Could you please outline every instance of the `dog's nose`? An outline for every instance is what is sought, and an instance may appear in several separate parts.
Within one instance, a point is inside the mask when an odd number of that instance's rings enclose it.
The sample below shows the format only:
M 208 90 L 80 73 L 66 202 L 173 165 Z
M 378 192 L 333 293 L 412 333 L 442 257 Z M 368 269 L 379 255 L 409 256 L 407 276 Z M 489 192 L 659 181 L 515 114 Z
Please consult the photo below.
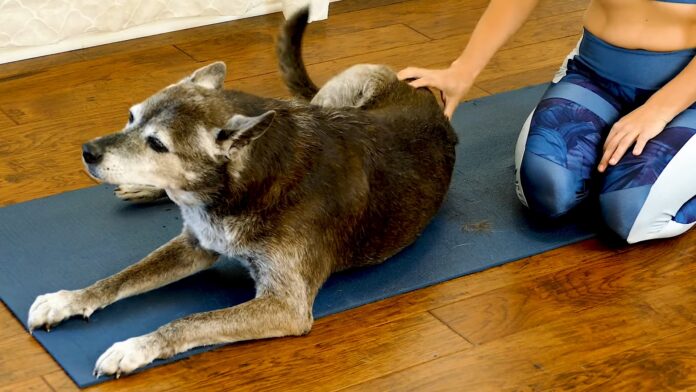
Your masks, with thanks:
M 100 147 L 93 143 L 85 143 L 82 147 L 82 153 L 84 161 L 89 164 L 95 164 L 100 162 L 103 157 L 103 152 Z

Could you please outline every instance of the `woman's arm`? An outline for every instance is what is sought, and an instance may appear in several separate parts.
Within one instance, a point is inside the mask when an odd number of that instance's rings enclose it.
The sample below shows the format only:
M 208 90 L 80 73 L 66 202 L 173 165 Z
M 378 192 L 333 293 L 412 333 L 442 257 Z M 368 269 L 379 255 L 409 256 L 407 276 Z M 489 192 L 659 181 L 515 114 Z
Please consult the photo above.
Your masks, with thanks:
M 604 153 L 597 170 L 601 172 L 605 171 L 608 165 L 615 165 L 631 146 L 635 143 L 632 153 L 637 156 L 641 154 L 647 142 L 662 132 L 667 124 L 696 101 L 696 58 L 694 58 L 678 75 L 651 96 L 647 102 L 616 122 L 610 131 L 604 146 Z
M 539 0 L 492 0 L 476 26 L 466 47 L 463 52 L 452 64 L 449 68 L 442 70 L 433 70 L 410 67 L 400 71 L 398 75 L 400 79 L 417 79 L 410 83 L 415 87 L 421 87 L 428 86 L 437 88 L 443 92 L 446 104 L 445 113 L 450 118 L 458 104 L 473 84 L 474 81 L 499 48 L 519 29 L 537 5 Z

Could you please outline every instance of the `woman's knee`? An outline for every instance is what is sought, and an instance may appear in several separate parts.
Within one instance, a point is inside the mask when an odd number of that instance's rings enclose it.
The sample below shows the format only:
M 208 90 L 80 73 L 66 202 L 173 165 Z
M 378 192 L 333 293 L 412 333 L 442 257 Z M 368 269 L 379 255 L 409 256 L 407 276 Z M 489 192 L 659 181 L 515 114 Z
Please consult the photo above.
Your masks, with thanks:
M 519 171 L 518 194 L 521 200 L 529 209 L 538 214 L 552 218 L 564 215 L 576 206 L 584 198 L 584 193 L 578 190 L 584 186 L 578 183 L 578 178 L 574 172 L 550 160 L 540 156 L 530 151 L 525 151 Z
M 665 204 L 657 208 L 647 202 L 651 186 L 642 186 L 615 191 L 600 195 L 600 206 L 604 220 L 608 227 L 620 237 L 631 244 L 653 239 L 674 237 L 682 234 L 694 226 L 695 221 L 680 219 L 679 211 L 675 216 L 669 212 L 673 207 Z M 684 206 L 678 211 L 696 207 L 689 203 Z
M 632 243 L 642 241 L 647 239 L 647 230 L 636 223 L 652 186 L 648 185 L 633 188 L 623 189 L 601 194 L 599 198 L 599 203 L 603 219 L 606 225 L 621 238 Z
M 528 144 L 531 125 L 536 109 L 528 117 L 523 126 L 517 141 L 515 155 L 515 162 L 516 176 L 515 183 L 517 195 L 521 203 L 536 213 L 548 217 L 555 217 L 563 215 L 573 208 L 576 204 L 576 183 L 575 176 L 569 170 L 550 159 L 534 152 L 539 149 L 539 141 Z M 533 130 L 532 135 L 538 130 Z

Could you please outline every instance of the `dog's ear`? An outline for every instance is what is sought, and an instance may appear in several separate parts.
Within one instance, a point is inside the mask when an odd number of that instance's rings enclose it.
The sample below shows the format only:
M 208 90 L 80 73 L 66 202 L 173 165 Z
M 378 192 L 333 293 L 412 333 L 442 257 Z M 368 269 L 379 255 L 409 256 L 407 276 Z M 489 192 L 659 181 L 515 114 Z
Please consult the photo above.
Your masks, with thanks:
M 198 69 L 183 81 L 188 81 L 205 88 L 212 89 L 222 89 L 224 85 L 224 81 L 226 76 L 226 66 L 224 62 L 216 62 Z
M 227 152 L 232 148 L 242 148 L 261 136 L 272 124 L 276 114 L 275 110 L 270 110 L 260 115 L 251 117 L 239 114 L 234 115 L 218 133 L 216 137 L 216 142 L 223 152 Z

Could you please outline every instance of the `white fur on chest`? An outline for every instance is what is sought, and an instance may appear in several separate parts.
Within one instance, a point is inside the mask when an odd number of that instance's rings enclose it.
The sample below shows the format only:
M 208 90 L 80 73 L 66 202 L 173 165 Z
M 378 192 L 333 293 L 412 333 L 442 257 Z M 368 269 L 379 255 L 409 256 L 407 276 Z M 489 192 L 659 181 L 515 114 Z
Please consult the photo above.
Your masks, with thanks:
M 207 212 L 204 205 L 192 194 L 184 191 L 178 191 L 166 190 L 168 195 L 180 208 L 185 227 L 197 238 L 201 247 L 230 257 L 241 256 L 244 252 L 239 245 L 242 222 L 233 217 L 227 217 L 223 219 L 214 219 Z
M 198 240 L 201 247 L 221 254 L 230 255 L 236 253 L 233 245 L 237 240 L 237 235 L 236 230 L 231 230 L 224 226 L 224 222 L 215 222 L 211 220 L 209 215 L 200 207 L 181 206 L 181 210 L 183 219 L 186 226 Z
M 240 231 L 231 217 L 219 221 L 212 219 L 202 206 L 188 206 L 184 205 L 180 207 L 185 227 L 197 238 L 201 247 L 205 249 L 214 251 L 220 254 L 232 257 L 245 254 L 239 246 L 239 239 Z

